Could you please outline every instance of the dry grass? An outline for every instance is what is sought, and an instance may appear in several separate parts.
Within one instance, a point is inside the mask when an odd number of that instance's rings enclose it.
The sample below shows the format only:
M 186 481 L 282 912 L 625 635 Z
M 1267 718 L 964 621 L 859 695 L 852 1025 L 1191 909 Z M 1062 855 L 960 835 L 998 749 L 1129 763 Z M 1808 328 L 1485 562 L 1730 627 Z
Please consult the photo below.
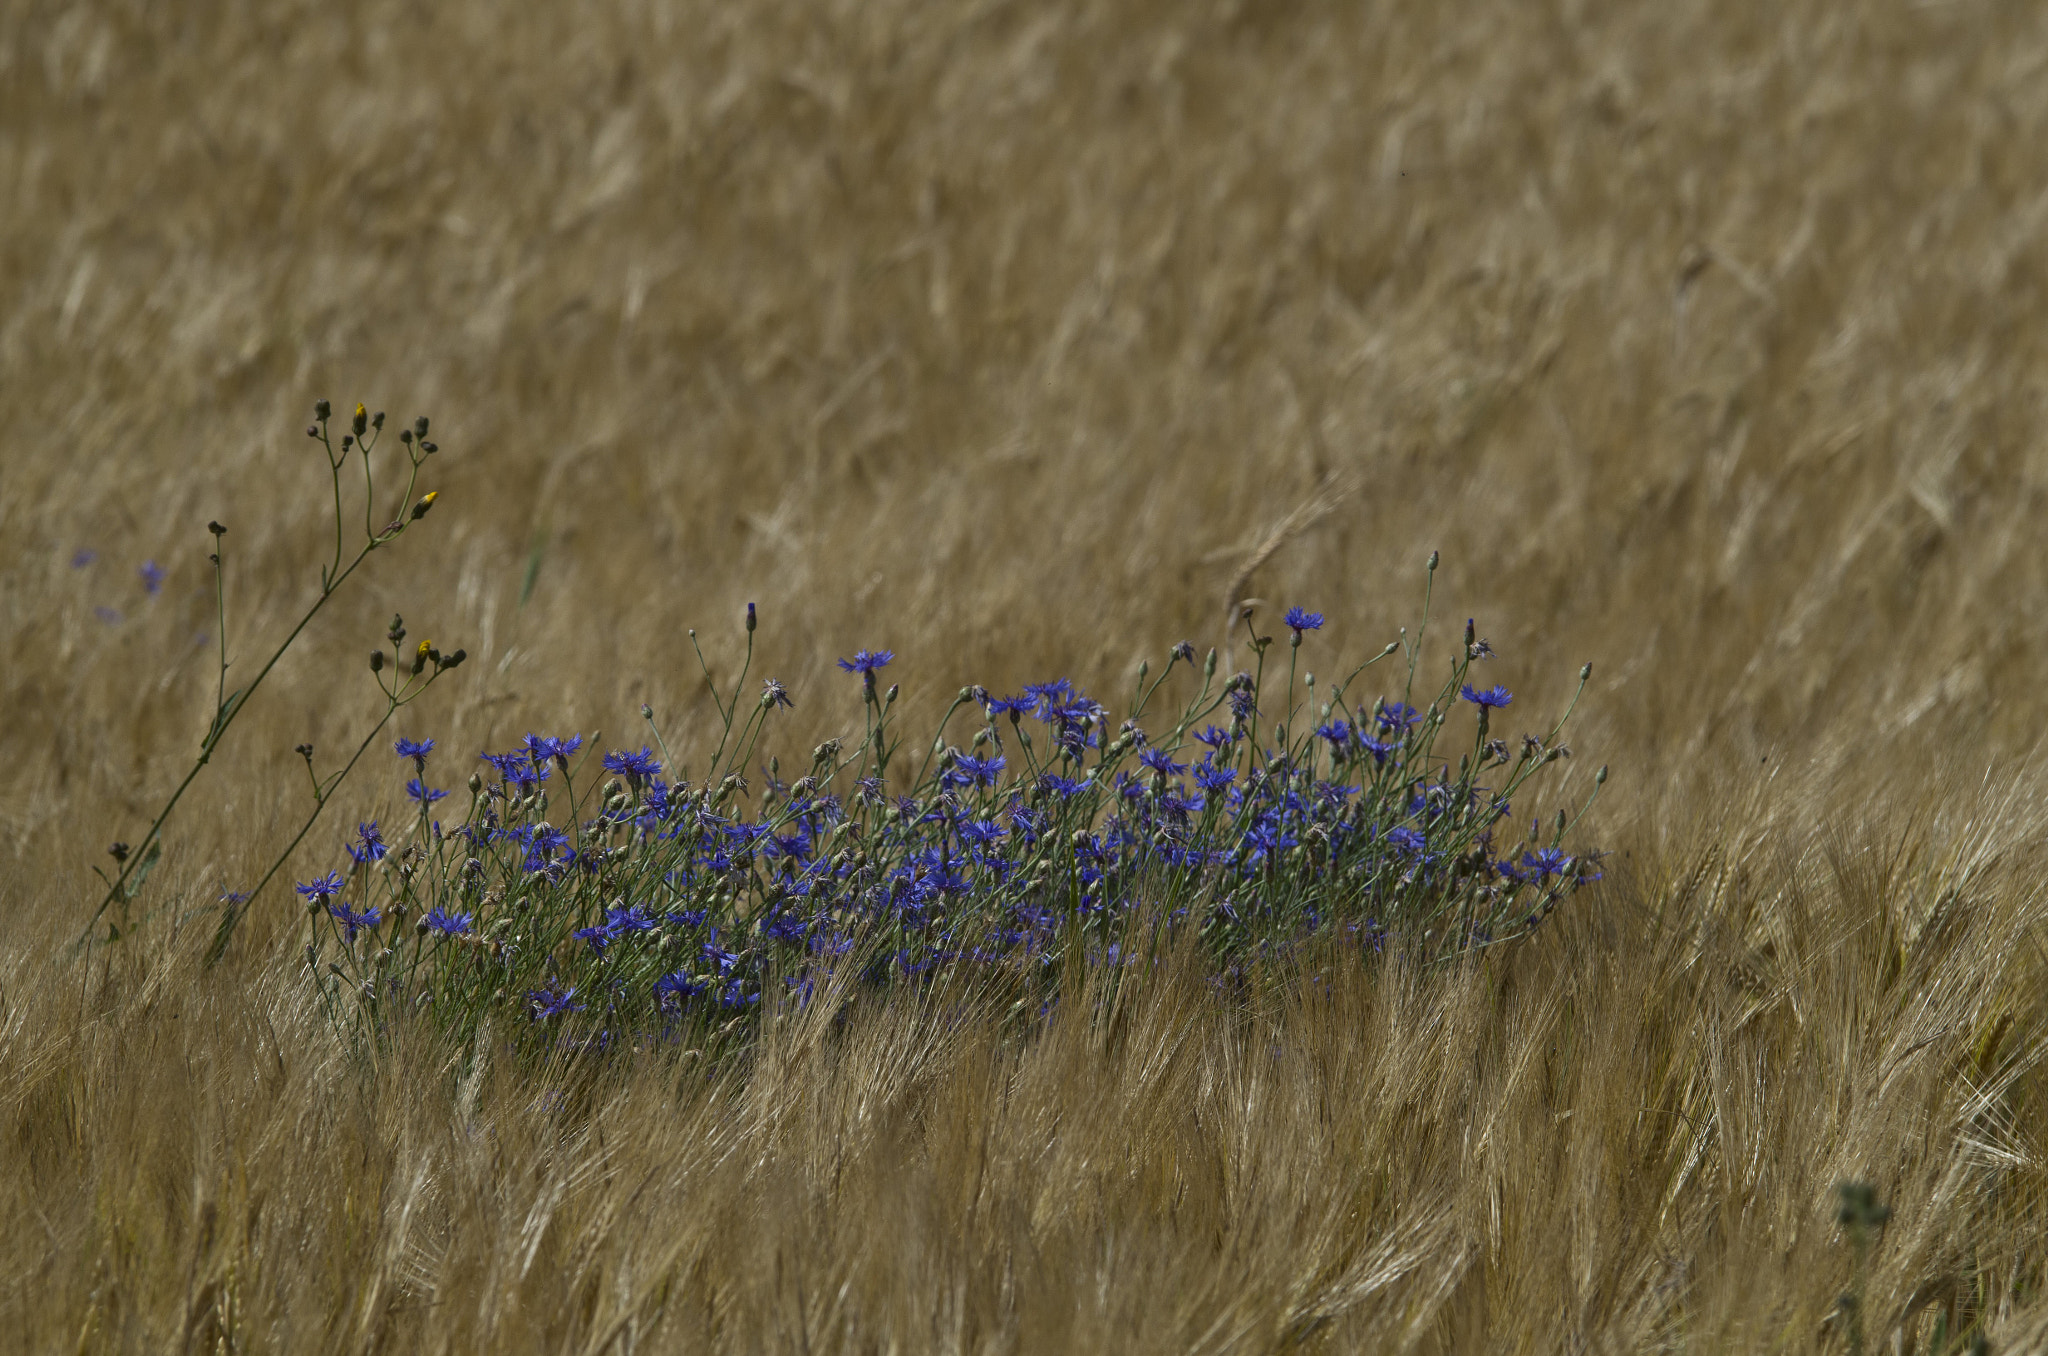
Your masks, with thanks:
M 0 2 L 0 1072 L 0 1332 L 29 1350 L 1281 1350 L 1808 1349 L 1845 1340 L 1828 1316 L 1849 1274 L 1828 1191 L 1867 1176 L 1895 1207 L 1868 1286 L 1872 1337 L 1925 1348 L 1936 1314 L 1984 1315 L 2002 1350 L 2048 1347 L 2041 765 L 2048 275 L 2048 16 L 2024 4 L 1076 4 L 152 5 Z M 299 740 L 336 749 L 373 709 L 358 663 L 390 613 L 476 657 L 407 727 L 468 751 L 537 727 L 626 730 L 641 700 L 701 730 L 684 627 L 728 657 L 740 604 L 760 601 L 768 667 L 796 690 L 805 742 L 855 711 L 829 660 L 862 644 L 895 647 L 911 703 L 1063 673 L 1107 690 L 1246 592 L 1330 612 L 1332 641 L 1362 653 L 1410 617 L 1429 548 L 1444 550 L 1446 614 L 1479 615 L 1522 702 L 1542 707 L 1593 659 L 1578 760 L 1617 768 L 1596 825 L 1617 867 L 1542 943 L 1471 974 L 1337 973 L 1226 1017 L 1186 975 L 1024 1043 L 970 1003 L 872 1013 L 845 1035 L 779 1031 L 750 1081 L 708 1080 L 690 1066 L 454 1074 L 426 1032 L 368 1066 L 339 1046 L 295 981 L 272 904 L 225 967 L 201 974 L 177 913 L 242 876 L 289 816 Z M 98 853 L 164 794 L 204 724 L 207 518 L 227 521 L 245 654 L 304 603 L 321 525 L 316 459 L 292 433 L 317 395 L 436 417 L 443 506 L 311 634 L 182 813 L 146 937 L 84 966 L 64 960 Z M 131 573 L 146 555 L 171 567 L 154 603 Z

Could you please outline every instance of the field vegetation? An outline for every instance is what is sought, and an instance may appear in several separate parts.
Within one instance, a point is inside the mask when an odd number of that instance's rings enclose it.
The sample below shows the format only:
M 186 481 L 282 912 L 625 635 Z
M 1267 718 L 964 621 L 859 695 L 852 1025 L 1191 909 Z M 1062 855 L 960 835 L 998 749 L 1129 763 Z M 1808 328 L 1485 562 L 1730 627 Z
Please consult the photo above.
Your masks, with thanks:
M 0 1220 L 0 1344 L 31 1351 L 2048 1351 L 2048 799 L 2042 795 L 2048 647 L 2048 10 L 2009 3 L 1021 3 L 185 4 L 0 0 Z M 1442 645 L 1472 616 L 1496 653 L 1473 678 L 1514 689 L 1493 734 L 1543 733 L 1593 665 L 1541 808 L 1593 804 L 1568 846 L 1609 854 L 1528 938 L 1479 948 L 1301 946 L 1222 983 L 1213 952 L 1178 943 L 1138 970 L 1076 946 L 1038 1003 L 956 972 L 838 1010 L 769 1001 L 746 1042 L 536 1040 L 516 1001 L 477 1026 L 347 1019 L 305 959 L 304 883 L 338 865 L 356 824 L 417 816 L 390 741 L 434 739 L 448 789 L 533 731 L 638 750 L 652 712 L 674 766 L 706 766 L 723 732 L 697 653 L 729 691 L 745 654 L 789 691 L 758 761 L 862 742 L 872 706 L 836 660 L 886 647 L 903 729 L 931 731 L 966 685 L 1004 694 L 1061 677 L 1109 700 L 1182 641 L 1248 669 L 1243 604 L 1285 653 L 1290 606 L 1327 618 L 1305 645 L 1364 660 L 1414 626 L 1430 553 Z M 216 710 L 308 611 L 334 552 L 328 473 L 303 430 L 316 399 L 432 418 L 434 505 L 336 591 L 209 754 L 136 897 L 93 921 L 113 841 L 131 846 L 191 766 Z M 404 708 L 211 961 L 223 914 L 294 838 L 329 776 L 388 713 L 367 655 L 427 639 L 467 659 Z M 224 688 L 213 551 L 226 557 Z

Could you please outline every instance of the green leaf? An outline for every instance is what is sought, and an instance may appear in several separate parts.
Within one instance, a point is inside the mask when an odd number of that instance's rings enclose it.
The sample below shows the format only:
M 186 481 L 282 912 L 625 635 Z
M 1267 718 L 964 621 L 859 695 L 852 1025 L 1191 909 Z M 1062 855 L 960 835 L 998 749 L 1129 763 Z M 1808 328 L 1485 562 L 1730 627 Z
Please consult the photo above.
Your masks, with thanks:
M 161 839 L 152 839 L 135 868 L 122 888 L 123 899 L 132 901 L 139 892 L 143 884 L 161 857 Z
M 210 748 L 221 732 L 237 707 L 246 689 L 239 688 L 225 698 L 217 711 L 211 726 L 202 746 Z

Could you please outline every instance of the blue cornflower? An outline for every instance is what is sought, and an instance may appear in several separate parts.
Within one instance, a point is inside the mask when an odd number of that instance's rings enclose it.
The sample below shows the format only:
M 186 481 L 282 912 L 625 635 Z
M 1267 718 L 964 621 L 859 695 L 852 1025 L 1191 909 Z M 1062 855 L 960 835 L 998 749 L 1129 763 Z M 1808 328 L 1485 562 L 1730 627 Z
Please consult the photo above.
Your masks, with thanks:
M 1512 694 L 1504 686 L 1496 685 L 1486 690 L 1476 690 L 1468 684 L 1461 687 L 1460 698 L 1484 708 L 1495 709 L 1505 707 L 1512 702 Z
M 1387 831 L 1384 840 L 1397 849 L 1411 855 L 1421 855 L 1426 849 L 1426 836 L 1416 829 L 1404 826 Z
M 1550 848 L 1523 854 L 1522 864 L 1530 872 L 1533 879 L 1538 881 L 1562 874 L 1570 869 L 1573 859 L 1560 849 Z
M 357 842 L 345 844 L 345 849 L 358 866 L 381 860 L 388 854 L 388 846 L 383 842 L 377 821 L 359 822 Z
M 1195 766 L 1193 770 L 1195 781 L 1205 792 L 1213 793 L 1229 786 L 1237 775 L 1235 769 L 1228 767 L 1218 767 L 1211 758 L 1205 758 L 1203 762 Z
M 660 773 L 661 766 L 649 747 L 644 746 L 639 752 L 617 751 L 606 754 L 601 763 L 605 770 L 625 776 L 637 784 L 638 779 L 652 778 Z
M 380 925 L 383 920 L 381 910 L 371 907 L 359 913 L 344 904 L 335 903 L 328 905 L 329 914 L 343 927 L 347 941 L 353 942 L 359 930 L 374 928 Z
M 424 806 L 430 805 L 446 797 L 448 793 L 444 790 L 427 787 L 419 777 L 408 780 L 405 788 L 407 796 Z
M 1293 631 L 1297 640 L 1306 631 L 1318 630 L 1323 626 L 1325 619 L 1323 614 L 1308 612 L 1298 606 L 1289 610 L 1283 619 L 1284 624 Z
M 489 762 L 498 772 L 508 786 L 530 788 L 548 779 L 552 770 L 550 765 L 544 762 L 537 764 L 522 750 L 499 754 L 485 753 L 480 755 L 481 760 Z
M 1023 693 L 1036 705 L 1043 706 L 1047 711 L 1070 704 L 1078 694 L 1070 679 L 1060 678 L 1045 683 L 1025 685 Z M 1042 713 L 1041 718 L 1046 718 Z
M 295 886 L 296 892 L 309 900 L 324 901 L 340 893 L 344 884 L 343 878 L 339 872 L 331 871 L 324 876 L 317 877 L 311 882 L 300 883 Z
M 1245 833 L 1244 842 L 1251 850 L 1251 860 L 1256 861 L 1270 857 L 1298 845 L 1298 839 L 1277 823 L 1262 819 Z
M 708 986 L 699 983 L 684 972 L 678 971 L 661 977 L 653 984 L 653 995 L 659 1004 L 666 1004 L 670 999 L 685 1001 L 708 991 Z
M 1377 723 L 1383 732 L 1393 732 L 1405 730 L 1412 727 L 1422 719 L 1422 712 L 1405 702 L 1389 702 L 1383 704 L 1376 716 Z
M 531 1019 L 537 1021 L 582 1009 L 582 1005 L 573 1001 L 577 990 L 575 986 L 559 989 L 551 987 L 527 991 Z
M 522 741 L 533 763 L 538 767 L 550 759 L 564 763 L 581 748 L 584 739 L 579 733 L 565 738 L 540 736 L 529 734 Z
M 1038 783 L 1040 787 L 1053 793 L 1063 800 L 1069 799 L 1087 788 L 1088 783 L 1086 779 L 1070 779 L 1054 774 L 1048 773 L 1041 776 Z
M 436 906 L 422 920 L 428 928 L 438 931 L 448 937 L 466 935 L 472 928 L 474 915 L 468 912 L 453 914 L 442 908 Z
M 764 710 L 779 706 L 785 709 L 793 709 L 793 703 L 784 684 L 777 679 L 769 678 L 764 680 L 764 686 L 761 698 L 761 704 Z
M 413 759 L 418 770 L 423 773 L 425 760 L 436 746 L 436 741 L 431 738 L 416 741 L 402 738 L 396 741 L 394 748 L 397 756 L 402 759 Z
M 1348 722 L 1333 720 L 1318 728 L 1314 733 L 1329 742 L 1334 749 L 1341 749 L 1351 742 L 1353 733 L 1352 728 Z
M 1254 681 L 1249 674 L 1241 673 L 1237 677 L 1228 696 L 1233 717 L 1237 720 L 1248 721 L 1258 714 Z
M 571 935 L 575 939 L 585 941 L 595 950 L 601 953 L 613 938 L 613 933 L 605 926 L 588 926 L 573 931 Z
M 1234 741 L 1232 735 L 1227 731 L 1211 723 L 1202 731 L 1194 736 L 1197 741 L 1218 752 L 1227 750 Z
M 1396 748 L 1392 743 L 1360 735 L 1358 742 L 1361 748 L 1372 755 L 1377 763 L 1384 763 L 1389 754 Z
M 984 704 L 987 717 L 992 720 L 998 716 L 1006 714 L 1021 716 L 1030 713 L 1036 704 L 1035 700 L 1029 696 L 1012 697 L 991 699 Z
M 863 649 L 856 652 L 855 656 L 850 660 L 842 658 L 837 661 L 839 668 L 850 673 L 859 673 L 870 676 L 877 670 L 889 664 L 895 658 L 892 650 L 871 651 Z
M 1147 768 L 1167 776 L 1181 776 L 1189 769 L 1187 764 L 1174 762 L 1169 754 L 1155 747 L 1142 750 L 1139 757 L 1140 763 Z
M 165 578 L 165 572 L 153 559 L 143 563 L 138 569 L 138 573 L 148 594 L 154 596 L 160 592 Z
M 976 847 L 989 847 L 1005 836 L 1006 830 L 993 819 L 976 819 L 962 821 L 957 828 L 962 840 Z
M 976 786 L 992 787 L 1007 763 L 1004 755 L 998 754 L 982 759 L 971 755 L 961 755 L 956 759 L 953 767 L 947 771 L 944 778 L 945 784 L 956 787 Z

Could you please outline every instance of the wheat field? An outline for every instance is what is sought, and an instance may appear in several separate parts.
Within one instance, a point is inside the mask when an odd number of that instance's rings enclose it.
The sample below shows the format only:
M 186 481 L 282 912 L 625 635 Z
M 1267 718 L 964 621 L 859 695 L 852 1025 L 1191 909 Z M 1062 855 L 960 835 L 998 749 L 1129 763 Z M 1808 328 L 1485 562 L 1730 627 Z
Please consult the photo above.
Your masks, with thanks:
M 23 1351 L 1114 1352 L 2048 1350 L 2048 800 L 2040 794 L 2048 625 L 2048 10 L 2012 3 L 1449 3 L 634 0 L 555 6 L 0 0 L 0 1310 L 0 1346 Z M 1226 1009 L 1186 959 L 1134 993 L 1078 992 L 1100 1015 L 1027 1033 L 971 991 L 899 999 L 841 1029 L 774 1023 L 743 1071 L 653 1054 L 530 1067 L 453 1048 L 422 1022 L 369 1049 L 340 1037 L 304 983 L 287 891 L 264 896 L 222 965 L 202 964 L 218 896 L 262 869 L 306 799 L 297 745 L 349 746 L 378 714 L 364 659 L 392 614 L 472 659 L 400 722 L 467 755 L 545 727 L 624 741 L 648 702 L 684 755 L 715 732 L 689 638 L 728 672 L 752 601 L 761 663 L 795 694 L 790 750 L 860 721 L 835 656 L 888 645 L 912 716 L 933 717 L 957 688 L 1069 677 L 1109 694 L 1183 637 L 1232 652 L 1236 604 L 1322 609 L 1332 646 L 1369 654 L 1415 620 L 1432 549 L 1438 617 L 1477 618 L 1521 702 L 1553 709 L 1591 661 L 1566 790 L 1614 769 L 1583 834 L 1613 855 L 1545 933 L 1452 970 L 1351 963 Z M 310 627 L 182 805 L 126 940 L 79 951 L 109 841 L 135 838 L 193 757 L 214 695 L 210 518 L 226 524 L 230 654 L 265 654 L 317 590 L 327 489 L 301 431 L 316 398 L 434 417 L 438 509 Z M 396 783 L 360 777 L 296 866 L 324 869 L 347 815 L 389 811 Z M 1867 1181 L 1892 1212 L 1860 1265 L 1834 1189 Z

